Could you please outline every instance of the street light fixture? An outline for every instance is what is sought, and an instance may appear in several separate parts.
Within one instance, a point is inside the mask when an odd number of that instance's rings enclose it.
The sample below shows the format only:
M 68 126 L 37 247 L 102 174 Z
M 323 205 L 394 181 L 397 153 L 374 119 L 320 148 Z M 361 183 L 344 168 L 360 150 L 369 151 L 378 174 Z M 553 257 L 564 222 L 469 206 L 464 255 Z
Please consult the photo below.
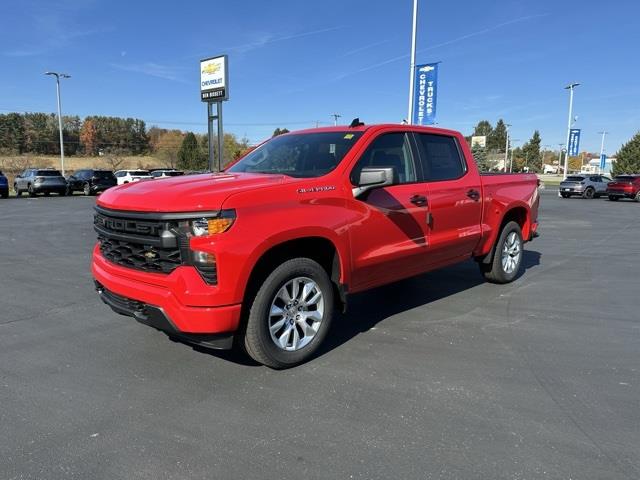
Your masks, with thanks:
M 579 83 L 571 83 L 564 88 L 570 91 L 569 108 L 568 123 L 567 130 L 566 145 L 566 151 L 564 165 L 564 179 L 566 180 L 568 172 L 569 154 L 569 150 L 570 132 L 572 124 L 573 114 L 573 101 L 574 89 L 581 84 Z
M 65 172 L 64 165 L 64 154 L 63 133 L 60 92 L 60 78 L 70 78 L 70 75 L 63 73 L 48 71 L 44 75 L 54 76 L 56 77 L 57 97 L 57 107 L 58 113 L 59 133 L 60 149 L 61 163 L 61 172 L 64 177 Z

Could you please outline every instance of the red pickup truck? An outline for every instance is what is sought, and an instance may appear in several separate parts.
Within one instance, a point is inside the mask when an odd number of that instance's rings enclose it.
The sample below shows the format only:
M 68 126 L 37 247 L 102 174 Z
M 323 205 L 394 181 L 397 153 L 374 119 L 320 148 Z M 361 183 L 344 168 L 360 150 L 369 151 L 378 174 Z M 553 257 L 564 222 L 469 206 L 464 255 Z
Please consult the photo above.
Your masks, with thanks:
M 536 236 L 539 196 L 534 174 L 480 175 L 463 135 L 450 130 L 393 124 L 368 126 L 356 123 L 353 127 L 331 127 L 294 132 L 268 140 L 221 173 L 168 178 L 160 182 L 139 182 L 109 189 L 98 198 L 94 220 L 98 241 L 93 252 L 92 270 L 100 297 L 114 310 L 156 328 L 176 339 L 211 348 L 230 348 L 237 343 L 254 359 L 273 368 L 286 368 L 300 363 L 312 356 L 327 335 L 335 311 L 346 308 L 348 295 L 469 259 L 476 259 L 484 276 L 493 283 L 508 283 L 518 275 L 523 260 L 523 243 Z

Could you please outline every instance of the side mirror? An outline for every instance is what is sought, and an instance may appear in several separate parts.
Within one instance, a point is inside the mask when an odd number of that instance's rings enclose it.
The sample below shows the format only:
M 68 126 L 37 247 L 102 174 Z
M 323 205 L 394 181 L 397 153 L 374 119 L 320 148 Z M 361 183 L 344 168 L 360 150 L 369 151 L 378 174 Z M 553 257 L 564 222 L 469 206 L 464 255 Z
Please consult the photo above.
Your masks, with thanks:
M 393 185 L 395 176 L 395 169 L 392 167 L 366 167 L 361 170 L 358 185 L 353 190 L 353 194 L 356 198 L 361 196 L 366 192 L 376 188 Z
M 19 179 L 23 178 L 21 174 L 18 175 L 17 174 L 15 178 L 18 179 Z

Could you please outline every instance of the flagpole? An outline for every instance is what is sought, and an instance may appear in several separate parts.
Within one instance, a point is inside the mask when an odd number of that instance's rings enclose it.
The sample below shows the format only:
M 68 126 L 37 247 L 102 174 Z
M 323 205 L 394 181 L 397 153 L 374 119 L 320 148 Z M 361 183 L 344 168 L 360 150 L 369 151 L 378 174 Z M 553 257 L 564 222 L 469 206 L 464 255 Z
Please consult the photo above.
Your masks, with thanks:
M 418 6 L 418 0 L 413 0 L 413 15 L 412 34 L 411 47 L 410 70 L 409 95 L 408 116 L 407 121 L 408 125 L 413 123 L 414 86 L 415 76 L 416 50 L 417 22 Z

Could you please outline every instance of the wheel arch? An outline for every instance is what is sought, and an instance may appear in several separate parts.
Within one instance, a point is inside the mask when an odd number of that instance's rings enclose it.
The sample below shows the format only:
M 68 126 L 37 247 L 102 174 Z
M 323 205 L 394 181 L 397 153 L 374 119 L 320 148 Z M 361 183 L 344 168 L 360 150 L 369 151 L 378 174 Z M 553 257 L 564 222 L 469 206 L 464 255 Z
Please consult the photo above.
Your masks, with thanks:
M 495 252 L 496 244 L 503 229 L 508 222 L 515 221 L 520 227 L 524 241 L 530 240 L 531 232 L 530 209 L 524 204 L 515 204 L 505 211 L 502 217 L 498 228 L 497 228 L 492 236 L 491 243 L 491 248 L 487 254 L 477 259 L 484 264 L 489 264 L 493 261 L 493 257 Z
M 329 237 L 318 235 L 302 236 L 277 242 L 262 251 L 253 263 L 245 284 L 243 299 L 243 305 L 255 294 L 264 280 L 274 268 L 287 260 L 300 257 L 309 258 L 319 263 L 328 274 L 335 288 L 336 297 L 340 302 L 340 307 L 345 308 L 347 287 L 344 282 L 346 269 L 345 258 L 340 252 L 338 247 Z

